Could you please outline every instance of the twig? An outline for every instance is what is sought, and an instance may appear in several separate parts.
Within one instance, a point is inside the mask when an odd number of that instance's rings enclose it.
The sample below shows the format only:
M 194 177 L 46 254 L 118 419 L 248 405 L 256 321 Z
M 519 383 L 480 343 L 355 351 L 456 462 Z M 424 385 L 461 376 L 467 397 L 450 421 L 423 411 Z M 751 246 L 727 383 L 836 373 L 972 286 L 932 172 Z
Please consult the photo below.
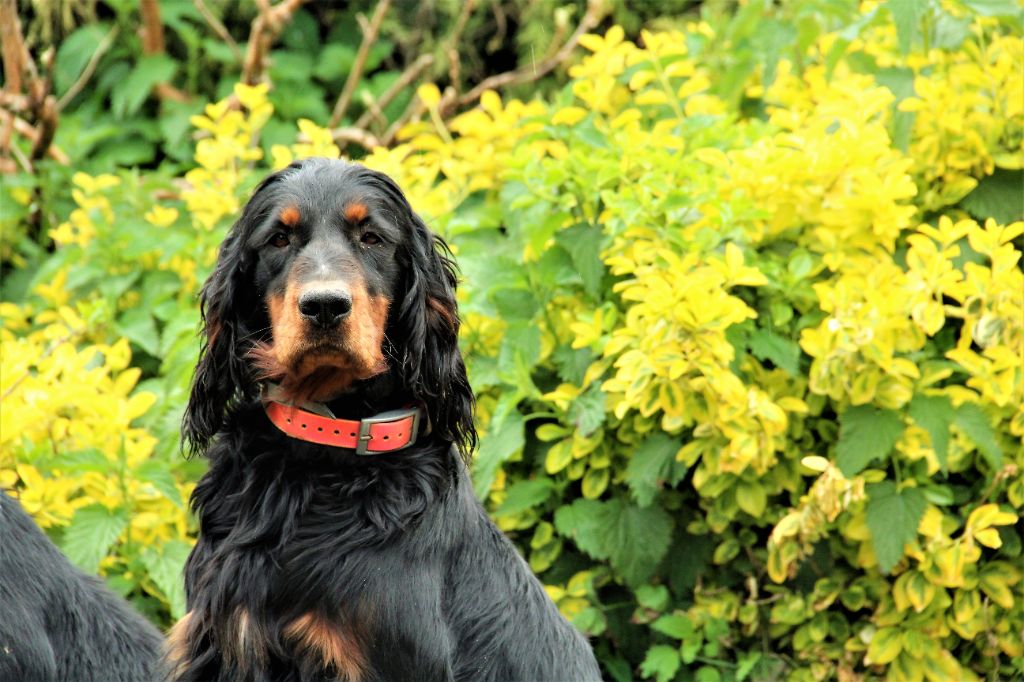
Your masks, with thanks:
M 20 93 L 23 89 L 23 76 L 31 59 L 25 45 L 18 13 L 16 0 L 0 0 L 0 42 L 2 46 L 4 69 L 5 90 L 10 93 Z
M 35 145 L 39 134 L 35 127 L 23 119 L 16 116 L 5 110 L 0 109 L 0 114 L 5 117 L 4 125 L 9 127 L 12 131 L 24 137 L 30 141 Z M 56 146 L 51 144 L 47 150 L 49 156 L 62 165 L 68 165 L 70 161 L 69 157 L 60 149 Z
M 364 30 L 364 35 L 351 70 L 329 120 L 328 127 L 333 129 L 340 123 L 350 103 L 355 90 L 361 78 L 370 47 L 376 42 L 380 27 L 384 17 L 390 7 L 391 0 L 380 0 L 373 14 L 369 24 Z
M 297 9 L 303 4 L 306 0 L 284 0 L 271 8 L 267 0 L 257 0 L 260 11 L 252 23 L 245 58 L 243 63 L 242 82 L 248 85 L 255 85 L 262 77 L 265 70 L 266 55 L 272 43 Z
M 331 131 L 332 137 L 335 142 L 345 146 L 351 143 L 357 144 L 370 151 L 381 145 L 380 140 L 371 133 L 361 128 L 355 127 L 343 127 Z
M 413 97 L 405 111 L 398 119 L 396 119 L 381 138 L 381 145 L 387 147 L 393 143 L 399 132 L 408 122 L 414 118 L 418 118 L 426 109 L 422 102 L 418 97 Z
M 406 89 L 412 82 L 419 78 L 423 71 L 433 64 L 435 58 L 430 54 L 423 54 L 407 67 L 391 87 L 386 90 L 374 104 L 377 108 L 382 109 L 392 102 L 396 96 Z M 374 114 L 368 110 L 355 123 L 355 128 L 366 128 Z
M 63 110 L 80 92 L 92 77 L 102 57 L 111 46 L 119 31 L 118 27 L 114 26 L 104 37 L 91 57 L 77 80 L 68 89 L 61 97 L 57 104 L 57 108 L 58 112 Z
M 161 54 L 165 52 L 165 45 L 163 29 L 159 7 L 157 0 L 140 0 L 140 12 L 143 25 L 142 34 L 143 52 L 148 55 Z
M 449 83 L 458 90 L 461 86 L 460 77 L 460 70 L 461 64 L 458 55 L 458 42 L 464 30 L 469 18 L 475 6 L 475 0 L 467 0 L 463 6 L 454 28 L 447 41 L 444 49 L 449 61 Z
M 244 57 L 237 43 L 232 37 L 224 25 L 209 9 L 203 0 L 193 0 L 194 5 L 206 22 L 211 28 L 228 46 L 239 65 L 243 62 Z
M 143 23 L 142 35 L 143 51 L 144 55 L 160 55 L 165 53 L 165 40 L 158 0 L 140 0 L 140 11 Z M 155 85 L 152 89 L 152 93 L 160 99 L 181 102 L 187 102 L 191 100 L 190 96 L 169 83 L 162 82 Z
M 38 112 L 39 126 L 29 156 L 30 160 L 34 162 L 46 155 L 54 138 L 58 123 L 58 112 L 56 98 L 52 95 L 46 95 Z
M 552 56 L 536 64 L 492 76 L 485 79 L 467 93 L 457 98 L 456 102 L 459 108 L 464 107 L 478 100 L 484 91 L 495 89 L 509 85 L 535 81 L 550 72 L 569 57 L 583 35 L 597 26 L 602 16 L 601 3 L 591 0 L 588 4 L 587 10 L 576 30 L 562 47 Z M 449 115 L 455 107 L 451 104 L 446 108 L 441 110 L 442 115 Z

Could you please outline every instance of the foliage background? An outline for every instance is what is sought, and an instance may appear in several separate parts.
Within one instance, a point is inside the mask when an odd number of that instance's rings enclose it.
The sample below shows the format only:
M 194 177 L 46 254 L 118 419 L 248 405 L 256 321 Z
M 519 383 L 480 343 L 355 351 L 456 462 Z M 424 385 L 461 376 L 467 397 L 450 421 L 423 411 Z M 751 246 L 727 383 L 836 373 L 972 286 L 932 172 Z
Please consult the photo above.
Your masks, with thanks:
M 429 223 L 452 243 L 463 271 L 464 352 L 478 397 L 482 436 L 473 483 L 498 524 L 515 540 L 565 615 L 591 636 L 607 676 L 615 680 L 1014 679 L 1024 674 L 1020 514 L 1024 504 L 1024 277 L 1021 270 L 1024 91 L 1021 9 L 1013 1 L 807 2 L 634 6 L 508 3 L 504 37 L 493 40 L 498 13 L 470 12 L 460 33 L 457 3 L 430 4 L 432 23 L 402 4 L 386 21 L 345 124 L 355 123 L 423 50 L 437 57 L 395 101 L 388 122 L 414 102 L 420 110 L 387 147 L 345 152 L 396 177 Z M 23 12 L 30 44 L 55 46 L 56 94 L 73 86 L 106 37 L 94 85 L 69 100 L 55 142 L 69 157 L 3 176 L 0 477 L 76 564 L 98 573 L 162 627 L 183 614 L 180 569 L 196 533 L 186 500 L 205 464 L 180 457 L 176 433 L 198 347 L 196 295 L 225 231 L 258 178 L 295 157 L 341 153 L 325 124 L 360 42 L 353 9 L 336 15 L 314 6 L 298 11 L 272 48 L 263 85 L 239 85 L 240 64 L 198 15 L 200 3 L 160 2 L 168 39 L 164 55 L 143 54 L 135 3 L 37 3 Z M 577 19 L 592 10 L 602 26 L 582 39 L 567 68 L 449 112 L 446 92 L 549 53 Z M 217 9 L 235 34 L 257 15 L 244 3 Z M 187 102 L 157 97 L 160 82 L 188 94 Z M 452 72 L 448 35 L 456 35 L 461 71 Z

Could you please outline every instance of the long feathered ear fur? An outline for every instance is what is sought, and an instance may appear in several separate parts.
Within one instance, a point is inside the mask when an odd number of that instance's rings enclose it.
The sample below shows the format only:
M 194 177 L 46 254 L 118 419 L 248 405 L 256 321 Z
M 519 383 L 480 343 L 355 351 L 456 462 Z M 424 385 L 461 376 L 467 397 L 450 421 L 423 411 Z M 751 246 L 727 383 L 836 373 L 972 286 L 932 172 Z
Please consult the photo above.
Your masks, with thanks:
M 433 432 L 442 439 L 456 444 L 466 458 L 478 442 L 473 419 L 474 397 L 458 345 L 459 320 L 455 292 L 457 280 L 456 267 L 447 244 L 431 231 L 412 210 L 401 191 L 391 179 L 369 170 L 370 182 L 390 196 L 397 210 L 397 218 L 410 230 L 404 289 L 396 298 L 388 333 L 400 363 L 399 371 L 403 384 L 410 389 L 414 397 L 425 404 Z
M 200 292 L 200 304 L 203 340 L 182 425 L 182 442 L 190 454 L 204 454 L 211 440 L 221 427 L 226 411 L 232 402 L 242 397 L 250 397 L 259 389 L 245 359 L 248 348 L 243 346 L 243 341 L 252 341 L 252 333 L 259 330 L 251 328 L 253 312 L 263 310 L 249 284 L 251 280 L 244 243 L 252 227 L 264 217 L 269 202 L 261 200 L 261 195 L 288 172 L 301 166 L 297 163 L 264 179 L 257 188 L 220 248 L 216 265 Z
M 456 444 L 466 458 L 478 441 L 473 418 L 474 396 L 469 384 L 464 363 L 458 347 L 458 333 L 460 324 L 455 296 L 456 270 L 448 247 L 441 238 L 431 233 L 419 218 L 410 212 L 413 231 L 411 251 L 414 251 L 407 277 L 407 289 L 399 307 L 398 322 L 402 333 L 391 338 L 404 344 L 401 353 L 403 378 L 417 399 L 425 403 L 434 433 Z

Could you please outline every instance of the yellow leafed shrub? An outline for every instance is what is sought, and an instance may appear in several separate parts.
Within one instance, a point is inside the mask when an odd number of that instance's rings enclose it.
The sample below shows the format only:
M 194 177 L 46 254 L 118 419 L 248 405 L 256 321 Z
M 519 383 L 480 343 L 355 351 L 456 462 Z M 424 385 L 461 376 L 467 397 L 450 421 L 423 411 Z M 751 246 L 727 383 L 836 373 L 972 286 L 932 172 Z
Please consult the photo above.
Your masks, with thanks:
M 395 177 L 433 228 L 450 240 L 463 271 L 463 348 L 478 401 L 482 441 L 474 463 L 474 487 L 498 524 L 514 539 L 565 616 L 590 635 L 609 678 L 673 680 L 1000 680 L 1024 674 L 1020 512 L 1024 507 L 1024 229 L 1019 202 L 1024 122 L 1020 30 L 957 5 L 934 3 L 926 40 L 909 39 L 889 7 L 866 2 L 849 25 L 799 35 L 797 55 L 739 68 L 755 34 L 788 36 L 775 11 L 745 2 L 735 19 L 643 34 L 631 41 L 619 27 L 580 40 L 586 51 L 553 101 L 520 102 L 487 92 L 476 108 L 444 122 L 436 86 L 418 89 L 428 116 L 404 128 L 395 147 L 373 151 L 362 161 Z M 192 120 L 200 135 L 180 199 L 166 199 L 167 181 L 76 176 L 75 209 L 51 234 L 58 247 L 23 302 L 4 302 L 3 451 L 0 475 L 76 562 L 100 571 L 164 625 L 182 609 L 178 571 L 194 535 L 183 504 L 203 465 L 178 456 L 176 429 L 197 347 L 194 295 L 225 230 L 259 176 L 308 154 L 338 156 L 329 132 L 303 119 L 296 145 L 259 148 L 259 132 L 270 116 L 265 87 L 236 88 L 237 107 L 224 100 Z

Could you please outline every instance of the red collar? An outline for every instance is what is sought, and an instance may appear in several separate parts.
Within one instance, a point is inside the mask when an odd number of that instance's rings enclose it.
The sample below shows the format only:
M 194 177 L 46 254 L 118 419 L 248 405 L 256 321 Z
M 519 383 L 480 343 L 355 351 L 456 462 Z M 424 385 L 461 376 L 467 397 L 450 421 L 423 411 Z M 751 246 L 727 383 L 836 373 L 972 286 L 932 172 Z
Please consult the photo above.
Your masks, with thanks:
M 267 415 L 275 426 L 290 437 L 309 442 L 337 447 L 352 449 L 359 455 L 372 455 L 400 450 L 415 443 L 418 433 L 422 411 L 420 407 L 412 407 L 384 412 L 361 420 L 350 420 L 325 417 L 292 405 L 267 399 L 264 404 Z

